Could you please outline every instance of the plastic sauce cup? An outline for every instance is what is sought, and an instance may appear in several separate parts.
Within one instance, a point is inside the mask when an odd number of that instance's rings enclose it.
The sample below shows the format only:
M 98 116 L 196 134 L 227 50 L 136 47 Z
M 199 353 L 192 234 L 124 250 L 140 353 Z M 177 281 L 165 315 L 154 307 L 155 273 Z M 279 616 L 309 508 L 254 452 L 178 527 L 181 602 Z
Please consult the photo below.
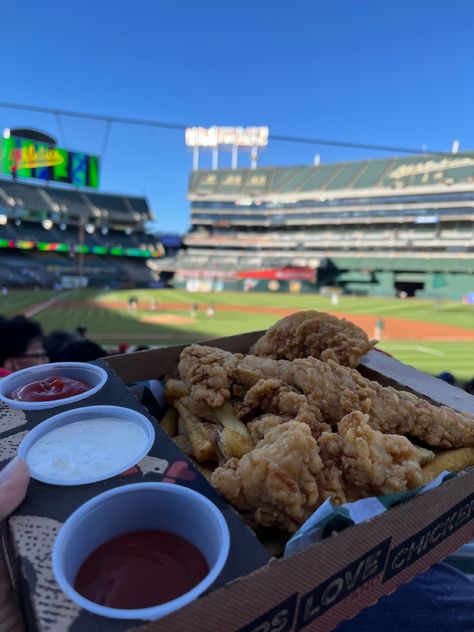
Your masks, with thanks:
M 31 477 L 47 484 L 75 486 L 106 480 L 123 472 L 135 465 L 149 452 L 154 443 L 155 433 L 152 423 L 142 414 L 135 410 L 124 407 L 103 405 L 76 408 L 56 414 L 34 427 L 25 437 L 19 446 L 18 455 L 26 461 L 30 469 Z M 52 473 L 48 474 L 44 467 L 38 471 L 30 458 L 30 452 L 37 442 L 55 430 L 73 425 L 77 422 L 88 423 L 92 428 L 78 437 L 76 432 L 73 441 L 73 449 L 66 452 L 66 456 L 71 465 L 80 460 L 86 467 L 81 477 L 65 475 L 61 468 L 53 468 Z M 100 434 L 94 433 L 94 425 L 104 419 L 111 420 L 117 424 L 124 423 L 124 431 L 133 424 L 132 429 L 140 436 L 136 442 L 126 440 L 119 446 L 117 442 L 122 435 L 119 433 L 117 438 L 105 436 L 103 429 Z M 94 459 L 101 461 L 99 470 L 93 468 Z M 56 446 L 56 454 L 61 453 L 61 446 Z
M 115 488 L 97 496 L 81 506 L 66 520 L 54 543 L 52 558 L 53 572 L 60 587 L 74 603 L 95 614 L 118 619 L 134 619 L 155 620 L 165 616 L 187 605 L 209 588 L 219 575 L 228 557 L 230 540 L 227 524 L 221 512 L 211 501 L 201 494 L 178 484 L 160 483 L 140 483 Z M 178 535 L 197 547 L 204 556 L 209 567 L 209 573 L 188 592 L 166 603 L 141 609 L 121 609 L 104 606 L 87 599 L 75 590 L 74 582 L 81 565 L 90 554 L 102 544 L 120 535 L 141 530 L 160 530 Z M 156 580 L 166 581 L 163 577 Z
M 2 400 L 12 408 L 27 410 L 42 410 L 77 402 L 94 394 L 102 388 L 108 377 L 107 372 L 102 368 L 93 364 L 74 362 L 64 362 L 39 365 L 15 372 L 0 380 L 0 400 Z M 11 393 L 17 388 L 33 382 L 43 380 L 52 376 L 69 378 L 81 381 L 89 384 L 91 388 L 82 393 L 68 397 L 49 401 L 21 401 L 10 398 Z

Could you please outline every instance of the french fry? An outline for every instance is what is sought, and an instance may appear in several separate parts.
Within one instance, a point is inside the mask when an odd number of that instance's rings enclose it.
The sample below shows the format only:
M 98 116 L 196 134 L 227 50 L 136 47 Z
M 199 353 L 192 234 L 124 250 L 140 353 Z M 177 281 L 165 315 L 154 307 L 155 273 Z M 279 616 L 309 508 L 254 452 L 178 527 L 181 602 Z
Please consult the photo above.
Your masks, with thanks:
M 164 395 L 166 399 L 169 404 L 173 405 L 175 401 L 190 394 L 183 381 L 174 378 L 170 378 L 165 381 L 164 387 Z
M 180 434 L 172 438 L 173 442 L 177 445 L 182 452 L 191 458 L 193 455 L 193 450 L 190 442 L 188 437 L 184 435 Z
M 474 466 L 474 447 L 468 447 L 444 451 L 437 454 L 433 460 L 422 468 L 423 483 L 426 483 L 432 480 L 446 469 L 453 472 L 459 472 L 470 466 Z
M 203 420 L 208 421 L 214 423 L 220 423 L 214 409 L 204 402 L 195 400 L 190 396 L 186 396 L 181 399 L 181 403 L 188 409 L 190 413 Z
M 180 423 L 184 428 L 191 444 L 194 456 L 198 462 L 205 462 L 211 460 L 217 460 L 216 445 L 217 440 L 216 429 L 212 424 L 204 422 L 194 415 L 182 404 L 181 400 L 177 400 L 176 407 L 180 416 Z
M 215 410 L 216 415 L 223 427 L 222 431 L 219 435 L 219 441 L 223 454 L 232 457 L 240 458 L 245 454 L 251 451 L 254 447 L 254 443 L 245 424 L 236 417 L 232 406 L 230 402 L 226 402 Z
M 174 408 L 170 406 L 164 414 L 159 424 L 162 429 L 171 437 L 177 436 L 178 430 L 178 411 Z
M 422 467 L 435 459 L 436 455 L 434 451 L 412 444 L 415 448 L 417 453 L 417 457 L 419 462 Z

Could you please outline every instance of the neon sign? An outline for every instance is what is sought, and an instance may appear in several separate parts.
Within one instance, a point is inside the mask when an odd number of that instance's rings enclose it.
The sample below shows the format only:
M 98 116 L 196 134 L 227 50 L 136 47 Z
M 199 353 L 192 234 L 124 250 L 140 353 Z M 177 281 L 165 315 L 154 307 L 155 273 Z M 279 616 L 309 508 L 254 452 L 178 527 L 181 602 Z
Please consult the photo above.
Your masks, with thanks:
M 10 136 L 9 138 L 0 139 L 0 173 L 14 177 L 40 179 L 49 181 L 69 183 L 79 187 L 99 188 L 99 161 L 98 157 L 78 152 L 74 152 L 25 139 Z

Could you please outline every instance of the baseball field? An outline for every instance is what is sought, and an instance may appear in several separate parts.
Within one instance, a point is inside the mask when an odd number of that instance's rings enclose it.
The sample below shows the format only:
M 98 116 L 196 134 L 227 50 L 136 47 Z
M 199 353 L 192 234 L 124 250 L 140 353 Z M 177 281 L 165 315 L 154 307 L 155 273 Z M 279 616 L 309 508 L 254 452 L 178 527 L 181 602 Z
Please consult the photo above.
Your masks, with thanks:
M 460 385 L 474 376 L 474 306 L 454 302 L 410 299 L 388 299 L 341 296 L 337 305 L 332 304 L 330 296 L 273 293 L 189 293 L 183 290 L 126 290 L 110 292 L 89 289 L 77 291 L 11 291 L 0 297 L 0 314 L 7 316 L 23 313 L 40 322 L 46 333 L 56 329 L 74 330 L 79 324 L 87 327 L 87 336 L 109 349 L 124 341 L 132 345 L 159 346 L 186 343 L 204 339 L 266 328 L 285 315 L 303 309 L 315 309 L 343 316 L 359 325 L 373 338 L 376 320 L 383 319 L 383 336 L 378 346 L 400 360 L 428 373 L 435 374 L 446 371 L 453 373 Z M 128 306 L 131 295 L 137 299 L 136 310 Z M 208 308 L 212 305 L 215 313 L 208 315 Z

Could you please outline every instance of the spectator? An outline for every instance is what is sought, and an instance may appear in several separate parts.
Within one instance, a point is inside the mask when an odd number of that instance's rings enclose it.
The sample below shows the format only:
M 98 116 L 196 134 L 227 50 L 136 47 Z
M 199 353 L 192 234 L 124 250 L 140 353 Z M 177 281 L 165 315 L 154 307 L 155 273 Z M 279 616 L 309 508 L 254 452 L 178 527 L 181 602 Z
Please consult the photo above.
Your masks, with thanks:
M 474 395 L 474 378 L 472 378 L 472 379 L 465 383 L 464 388 L 465 391 L 472 395 Z
M 457 385 L 456 384 L 456 381 L 454 375 L 449 372 L 443 372 L 436 376 L 442 380 L 453 386 Z
M 0 323 L 0 367 L 2 376 L 15 371 L 48 362 L 48 356 L 44 347 L 42 330 L 39 324 L 23 316 L 17 316 L 9 320 L 3 319 Z
M 61 330 L 54 330 L 47 335 L 44 340 L 44 344 L 50 360 L 52 362 L 58 361 L 58 354 L 61 354 L 64 348 L 76 340 L 76 335 L 70 332 Z
M 85 339 L 86 337 L 87 329 L 85 326 L 79 325 L 76 329 L 76 338 L 80 340 L 81 339 Z
M 95 360 L 102 357 L 107 356 L 107 352 L 101 346 L 94 342 L 89 340 L 78 340 L 71 342 L 62 349 L 56 356 L 56 361 L 61 362 L 87 362 Z

